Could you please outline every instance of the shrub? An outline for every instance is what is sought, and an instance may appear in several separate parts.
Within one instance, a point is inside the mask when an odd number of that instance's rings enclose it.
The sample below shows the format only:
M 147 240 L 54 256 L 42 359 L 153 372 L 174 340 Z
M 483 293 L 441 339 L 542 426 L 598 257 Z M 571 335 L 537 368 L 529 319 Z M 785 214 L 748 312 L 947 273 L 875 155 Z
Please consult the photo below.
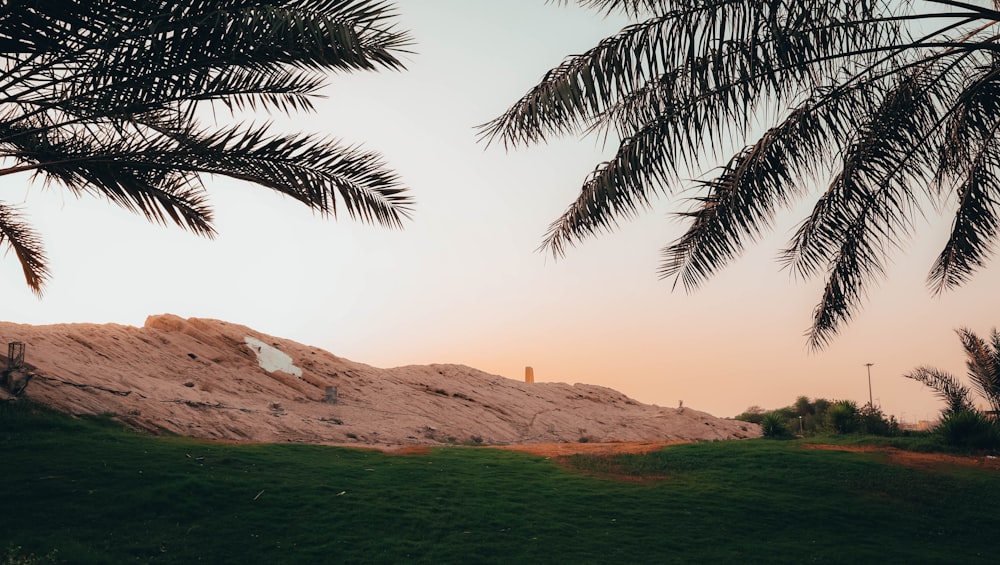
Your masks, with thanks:
M 855 402 L 848 400 L 844 400 L 833 403 L 826 411 L 826 417 L 828 425 L 832 428 L 834 432 L 841 434 L 853 433 L 858 430 L 858 409 Z
M 831 405 L 830 401 L 822 398 L 817 398 L 813 403 L 813 407 L 814 413 L 818 418 L 822 419 L 827 411 Z
M 762 431 L 764 437 L 774 438 L 788 435 L 784 419 L 780 413 L 776 412 L 769 412 L 763 416 L 760 424 Z
M 738 420 L 755 423 L 763 426 L 765 418 L 769 415 L 774 415 L 780 422 L 785 434 L 808 436 L 820 433 L 831 433 L 844 434 L 861 432 L 866 434 L 888 436 L 896 436 L 901 434 L 898 422 L 894 417 L 887 417 L 880 408 L 872 407 L 867 404 L 860 408 L 855 402 L 850 400 L 832 401 L 821 398 L 811 400 L 805 396 L 799 396 L 792 405 L 768 411 L 756 406 L 751 406 L 734 418 Z
M 973 449 L 995 449 L 1000 447 L 1000 429 L 996 423 L 978 411 L 972 410 L 963 410 L 946 414 L 936 430 L 942 437 L 946 444 L 958 447 Z
M 898 423 L 894 417 L 886 418 L 880 408 L 867 404 L 858 411 L 857 416 L 859 431 L 866 434 L 885 436 L 893 436 L 899 434 L 899 427 Z
M 814 405 L 807 396 L 799 396 L 793 405 L 795 411 L 797 416 L 803 417 L 811 415 L 815 413 L 815 407 Z
M 765 415 L 764 409 L 755 405 L 747 408 L 745 412 L 735 416 L 733 419 L 756 424 L 761 424 Z

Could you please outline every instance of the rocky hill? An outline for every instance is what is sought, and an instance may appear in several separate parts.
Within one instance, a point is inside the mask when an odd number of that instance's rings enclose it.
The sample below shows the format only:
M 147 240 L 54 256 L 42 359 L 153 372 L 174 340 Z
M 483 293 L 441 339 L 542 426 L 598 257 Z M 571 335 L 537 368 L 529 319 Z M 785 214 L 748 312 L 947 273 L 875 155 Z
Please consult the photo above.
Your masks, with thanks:
M 262 442 L 299 442 L 377 446 L 432 445 L 456 443 L 494 444 L 599 441 L 661 441 L 759 437 L 759 428 L 743 422 L 720 419 L 696 410 L 642 404 L 608 388 L 582 384 L 524 383 L 459 365 L 410 366 L 382 369 L 340 358 L 328 352 L 223 321 L 162 315 L 149 317 L 142 328 L 112 324 L 64 324 L 36 326 L 0 322 L 0 345 L 16 342 L 25 344 L 22 366 L 0 355 L 0 399 L 20 390 L 20 396 L 72 414 L 112 413 L 132 426 L 208 439 Z

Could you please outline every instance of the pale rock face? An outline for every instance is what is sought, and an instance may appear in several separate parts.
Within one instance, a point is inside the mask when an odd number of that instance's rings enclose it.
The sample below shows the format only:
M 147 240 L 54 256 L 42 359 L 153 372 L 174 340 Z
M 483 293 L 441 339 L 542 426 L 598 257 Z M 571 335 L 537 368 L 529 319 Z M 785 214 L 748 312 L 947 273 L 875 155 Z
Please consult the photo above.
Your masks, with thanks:
M 24 369 L 34 376 L 20 397 L 72 414 L 112 413 L 132 426 L 201 438 L 253 442 L 299 442 L 392 448 L 405 445 L 500 444 L 567 442 L 723 440 L 760 436 L 758 425 L 721 419 L 688 407 L 681 410 L 640 403 L 610 388 L 590 385 L 549 382 L 526 383 L 459 365 L 440 364 L 383 369 L 344 359 L 326 351 L 224 321 L 163 315 L 149 316 L 143 328 L 111 324 L 62 324 L 38 326 L 0 322 L 0 344 L 17 340 L 26 344 Z M 326 402 L 330 390 L 336 390 L 337 403 Z
M 269 372 L 282 371 L 300 378 L 302 377 L 302 369 L 294 365 L 292 358 L 288 355 L 278 349 L 250 336 L 245 336 L 245 342 L 257 355 L 258 362 L 261 368 Z

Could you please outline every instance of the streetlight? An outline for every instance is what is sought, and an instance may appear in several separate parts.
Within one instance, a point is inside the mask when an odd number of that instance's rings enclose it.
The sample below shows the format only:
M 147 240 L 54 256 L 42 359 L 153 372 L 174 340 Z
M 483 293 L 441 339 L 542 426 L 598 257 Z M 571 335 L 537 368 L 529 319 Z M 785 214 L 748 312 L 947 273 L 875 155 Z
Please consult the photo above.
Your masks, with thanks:
M 870 362 L 865 364 L 867 368 L 868 375 L 869 393 L 870 397 L 869 406 L 873 408 L 874 407 L 873 402 L 872 396 L 871 379 L 871 371 L 870 373 L 871 367 L 875 364 Z

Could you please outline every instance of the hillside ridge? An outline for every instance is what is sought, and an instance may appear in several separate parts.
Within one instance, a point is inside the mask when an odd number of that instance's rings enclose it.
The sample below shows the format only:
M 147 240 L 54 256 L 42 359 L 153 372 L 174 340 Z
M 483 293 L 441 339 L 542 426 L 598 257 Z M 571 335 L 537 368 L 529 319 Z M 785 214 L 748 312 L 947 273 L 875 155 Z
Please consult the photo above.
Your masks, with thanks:
M 759 427 L 743 422 L 721 419 L 690 408 L 667 408 L 640 403 L 613 389 L 588 384 L 525 383 L 456 364 L 414 365 L 383 369 L 345 359 L 326 351 L 224 321 L 162 314 L 148 317 L 142 328 L 115 324 L 58 324 L 37 326 L 0 322 L 0 337 L 5 343 L 18 342 L 25 344 L 24 368 L 6 372 L 7 390 L 31 377 L 20 396 L 71 414 L 112 414 L 130 426 L 213 440 L 260 442 L 294 442 L 391 447 L 414 445 L 487 444 L 599 441 L 665 441 L 730 439 L 760 436 Z

